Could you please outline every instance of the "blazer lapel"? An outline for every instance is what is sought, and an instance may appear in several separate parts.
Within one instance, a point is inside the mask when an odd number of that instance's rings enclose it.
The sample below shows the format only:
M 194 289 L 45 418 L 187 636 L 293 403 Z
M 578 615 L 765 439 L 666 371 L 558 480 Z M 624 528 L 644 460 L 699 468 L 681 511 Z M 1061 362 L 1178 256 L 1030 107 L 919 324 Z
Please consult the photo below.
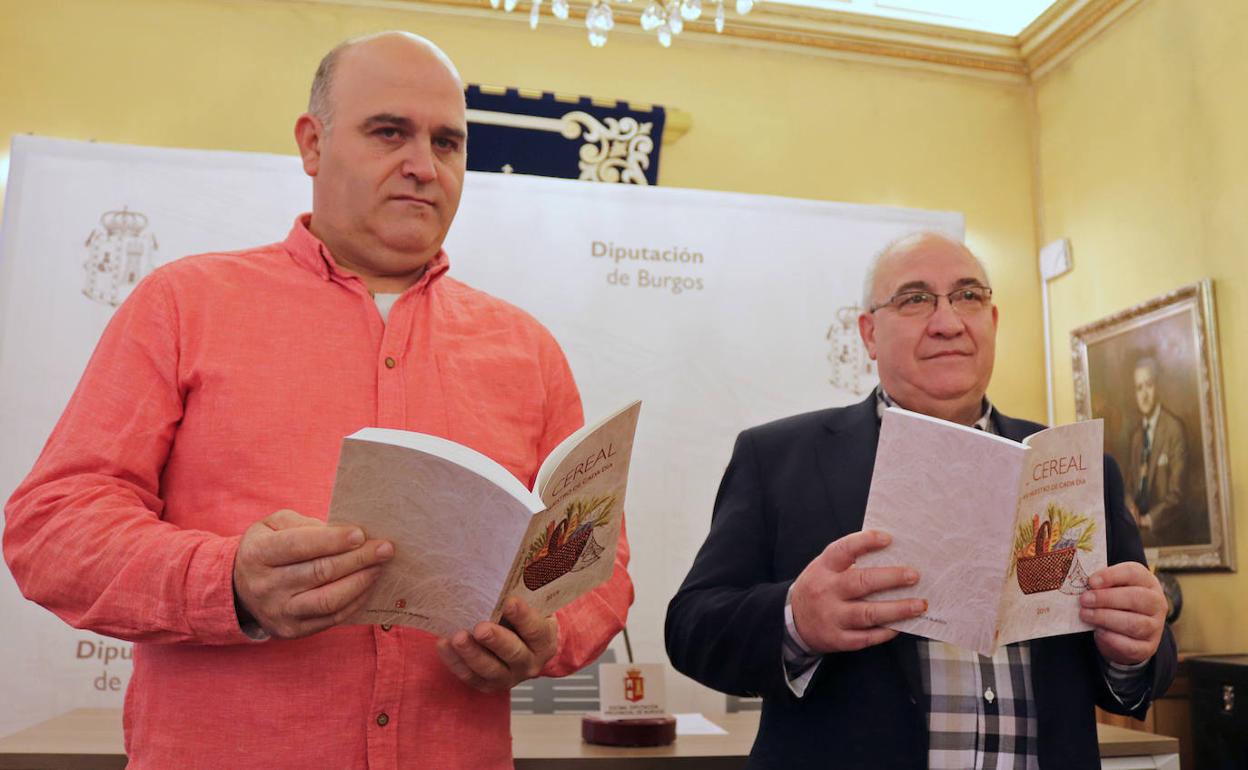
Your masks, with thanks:
M 820 473 L 826 496 L 826 510 L 840 512 L 846 517 L 845 521 L 855 531 L 861 528 L 879 437 L 879 423 L 875 409 L 875 397 L 873 392 L 867 399 L 852 406 L 831 411 L 825 421 L 825 429 L 816 443 Z
M 838 509 L 853 517 L 854 530 L 861 528 L 875 462 L 880 425 L 876 408 L 876 398 L 873 392 L 867 399 L 849 407 L 831 412 L 825 423 L 825 431 L 817 445 L 819 465 L 827 496 L 827 509 Z M 920 671 L 916 637 L 903 633 L 887 644 L 904 676 L 912 698 L 926 707 Z

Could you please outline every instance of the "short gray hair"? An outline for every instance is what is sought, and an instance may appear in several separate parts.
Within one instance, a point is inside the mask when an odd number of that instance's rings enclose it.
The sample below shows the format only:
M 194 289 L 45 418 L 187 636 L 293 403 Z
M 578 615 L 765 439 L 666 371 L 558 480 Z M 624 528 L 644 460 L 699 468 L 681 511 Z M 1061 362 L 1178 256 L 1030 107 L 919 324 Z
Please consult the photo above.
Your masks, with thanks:
M 883 260 L 907 243 L 927 237 L 937 237 L 962 246 L 975 262 L 984 276 L 985 281 L 990 283 L 987 269 L 982 261 L 962 243 L 942 232 L 933 230 L 922 230 L 908 233 L 889 242 L 881 250 L 874 254 L 868 265 L 863 284 L 862 303 L 861 308 L 863 312 L 869 312 L 873 302 L 874 284 L 878 269 Z
M 317 118 L 328 128 L 332 119 L 332 104 L 329 97 L 334 72 L 339 57 L 343 50 L 355 43 L 359 39 L 352 39 L 340 43 L 326 53 L 319 63 L 312 82 L 307 109 L 308 113 Z

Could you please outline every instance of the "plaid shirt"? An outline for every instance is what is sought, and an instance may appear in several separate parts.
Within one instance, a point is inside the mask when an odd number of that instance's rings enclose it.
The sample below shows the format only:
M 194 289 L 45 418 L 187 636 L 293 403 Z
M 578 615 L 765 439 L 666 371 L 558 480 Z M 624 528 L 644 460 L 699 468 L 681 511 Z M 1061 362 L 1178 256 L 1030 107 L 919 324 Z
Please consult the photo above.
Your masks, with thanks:
M 991 658 L 936 640 L 917 639 L 922 684 L 929 703 L 928 723 L 929 735 L 928 770 L 1038 770 L 1037 723 L 1031 686 L 1030 645 L 1026 641 L 1003 646 Z M 787 599 L 785 610 L 786 632 L 782 648 L 783 665 L 791 691 L 801 698 L 818 667 L 821 655 L 809 649 L 797 632 Z M 1147 694 L 1146 663 L 1138 666 L 1120 666 L 1102 661 L 1102 670 L 1111 691 L 1122 704 L 1138 704 Z M 992 405 L 984 398 L 984 412 L 974 427 L 995 433 L 991 419 Z M 880 387 L 876 390 L 878 413 L 894 404 Z

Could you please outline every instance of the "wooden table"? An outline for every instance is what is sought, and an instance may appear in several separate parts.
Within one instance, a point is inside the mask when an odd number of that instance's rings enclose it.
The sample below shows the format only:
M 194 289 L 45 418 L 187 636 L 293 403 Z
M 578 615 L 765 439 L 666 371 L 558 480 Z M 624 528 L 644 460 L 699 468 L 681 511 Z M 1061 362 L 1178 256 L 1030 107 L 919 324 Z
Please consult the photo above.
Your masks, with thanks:
M 577 715 L 512 715 L 513 750 L 516 770 L 608 770 L 616 768 L 632 768 L 650 770 L 737 770 L 743 768 L 758 727 L 759 711 L 712 715 L 709 720 L 728 731 L 728 735 L 681 735 L 670 746 L 641 748 L 623 748 L 592 745 L 581 741 L 581 717 Z
M 588 745 L 580 740 L 580 716 L 571 715 L 514 715 L 512 723 L 513 747 L 517 770 L 641 770 L 724 770 L 743 767 L 757 727 L 759 712 L 712 715 L 709 719 L 728 731 L 728 735 L 683 735 L 668 747 L 623 749 Z M 127 762 L 123 750 L 120 709 L 78 709 L 0 739 L 0 770 L 122 770 Z M 1107 725 L 1098 725 L 1103 766 L 1109 770 L 1126 770 L 1130 768 L 1162 768 L 1178 770 L 1178 739 Z

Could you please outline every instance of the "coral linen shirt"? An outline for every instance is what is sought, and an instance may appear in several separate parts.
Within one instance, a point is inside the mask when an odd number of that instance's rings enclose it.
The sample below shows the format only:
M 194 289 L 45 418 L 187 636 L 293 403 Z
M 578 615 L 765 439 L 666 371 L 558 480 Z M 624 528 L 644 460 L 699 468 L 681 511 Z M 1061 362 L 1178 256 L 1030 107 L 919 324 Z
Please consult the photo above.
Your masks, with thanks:
M 325 246 L 309 232 L 304 214 L 283 243 L 241 252 L 194 256 L 163 266 L 142 282 L 114 316 L 37 464 L 7 505 L 4 553 L 24 594 L 79 628 L 135 641 L 134 669 L 125 704 L 126 748 L 133 768 L 511 768 L 508 693 L 482 694 L 460 683 L 440 664 L 431 634 L 398 627 L 342 626 L 300 640 L 254 642 L 240 631 L 233 604 L 232 569 L 241 534 L 250 524 L 283 507 L 323 519 L 327 514 L 341 438 L 365 426 L 401 428 L 443 436 L 484 452 L 529 484 L 544 456 L 583 421 L 579 396 L 563 355 L 550 333 L 524 312 L 448 277 L 445 253 L 395 303 L 385 324 L 361 280 L 339 270 Z M 544 674 L 564 675 L 594 659 L 622 626 L 633 595 L 622 537 L 611 580 L 558 613 L 559 647 Z

